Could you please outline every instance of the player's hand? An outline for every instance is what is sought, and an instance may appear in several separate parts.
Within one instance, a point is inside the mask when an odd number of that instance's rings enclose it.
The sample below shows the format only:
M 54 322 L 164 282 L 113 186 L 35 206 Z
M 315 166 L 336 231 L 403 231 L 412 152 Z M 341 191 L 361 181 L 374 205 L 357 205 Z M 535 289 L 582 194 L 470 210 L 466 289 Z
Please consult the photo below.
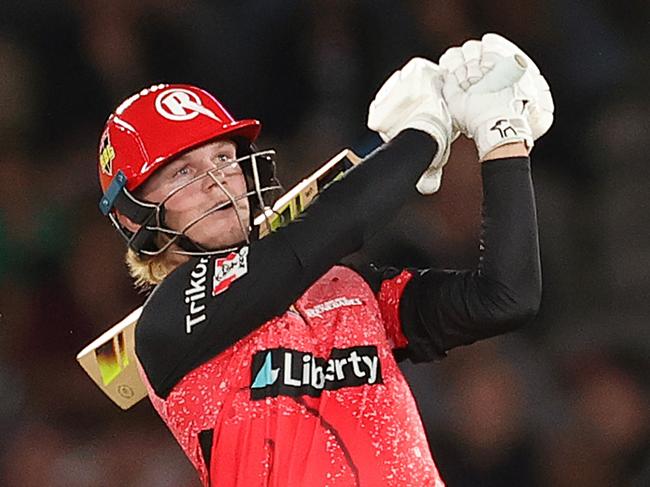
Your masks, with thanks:
M 549 85 L 534 61 L 515 44 L 496 33 L 487 33 L 482 38 L 483 54 L 481 62 L 481 70 L 486 72 L 493 68 L 495 64 L 500 63 L 503 59 L 517 55 L 521 56 L 528 63 L 524 74 L 517 83 L 518 88 L 531 100 L 526 108 L 533 139 L 536 140 L 546 133 L 553 123 L 554 104 Z
M 438 143 L 438 150 L 429 167 L 421 177 L 416 186 L 422 194 L 432 194 L 440 188 L 442 168 L 448 159 L 452 140 L 452 128 L 451 117 L 441 93 L 442 83 L 443 82 L 440 70 L 436 64 L 423 58 L 413 58 L 401 69 L 393 73 L 376 94 L 370 105 L 367 126 L 377 132 L 385 142 L 390 140 L 403 130 L 410 128 L 418 129 L 430 134 Z
M 441 68 L 445 70 L 443 92 L 456 127 L 468 137 L 475 141 L 480 161 L 490 151 L 503 145 L 516 142 L 524 142 L 528 148 L 532 148 L 533 140 L 525 109 L 530 100 L 524 97 L 515 83 L 523 74 L 526 68 L 525 61 L 522 57 L 507 58 L 484 74 L 480 66 L 482 54 L 482 45 L 480 41 L 470 39 L 460 47 L 449 48 L 440 58 Z
M 535 140 L 546 132 L 552 123 L 553 104 L 548 85 L 531 59 L 516 46 L 497 34 L 485 34 L 480 42 L 475 40 L 466 42 L 462 47 L 449 49 L 440 59 L 441 68 L 445 70 L 445 81 L 443 92 L 449 104 L 455 126 L 469 137 L 474 139 L 481 159 L 494 148 L 513 142 L 523 141 L 530 152 Z

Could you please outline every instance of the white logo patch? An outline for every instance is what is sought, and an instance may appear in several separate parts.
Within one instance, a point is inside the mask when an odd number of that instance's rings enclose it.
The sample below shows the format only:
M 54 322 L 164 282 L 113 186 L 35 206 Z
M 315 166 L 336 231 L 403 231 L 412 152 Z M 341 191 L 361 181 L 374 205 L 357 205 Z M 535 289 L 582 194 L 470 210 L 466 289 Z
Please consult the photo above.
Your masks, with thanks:
M 247 273 L 248 269 L 247 260 L 249 249 L 246 245 L 237 252 L 232 252 L 225 257 L 216 259 L 213 280 L 212 295 L 215 296 L 227 290 L 234 281 Z
M 187 334 L 192 333 L 192 328 L 206 320 L 206 315 L 204 312 L 206 307 L 203 301 L 206 298 L 207 264 L 210 261 L 206 258 L 201 258 L 190 274 L 190 279 L 188 287 L 184 290 L 184 302 L 188 305 L 185 320 Z
M 155 107 L 158 113 L 165 118 L 174 121 L 185 121 L 193 119 L 200 114 L 207 116 L 218 122 L 223 121 L 218 117 L 209 109 L 202 105 L 200 97 L 195 93 L 189 90 L 180 88 L 175 88 L 161 92 L 156 98 L 155 103 Z
M 308 317 L 312 318 L 315 317 L 320 317 L 322 313 L 336 309 L 345 306 L 363 305 L 362 301 L 358 298 L 339 297 L 319 304 L 311 308 L 305 310 Z

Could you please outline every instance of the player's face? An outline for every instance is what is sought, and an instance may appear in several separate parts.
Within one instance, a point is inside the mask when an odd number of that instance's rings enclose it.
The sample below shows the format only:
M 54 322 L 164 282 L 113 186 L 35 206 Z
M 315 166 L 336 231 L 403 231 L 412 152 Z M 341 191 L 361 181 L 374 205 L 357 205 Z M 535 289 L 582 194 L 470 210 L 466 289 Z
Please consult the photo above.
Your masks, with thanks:
M 250 217 L 248 199 L 244 197 L 236 199 L 247 192 L 245 177 L 241 168 L 237 163 L 226 164 L 236 159 L 236 145 L 230 141 L 215 141 L 199 147 L 183 155 L 164 166 L 150 177 L 143 186 L 141 196 L 150 202 L 162 202 L 174 189 L 178 191 L 165 202 L 165 224 L 171 229 L 181 231 L 194 220 L 199 219 L 197 223 L 184 232 L 193 241 L 208 249 L 217 249 L 229 247 L 244 240 L 248 231 Z M 208 211 L 231 200 L 227 193 L 236 200 L 235 206 L 228 204 L 225 208 L 211 213 L 207 217 L 201 218 Z M 179 187 L 211 169 L 213 177 L 207 175 L 179 190 Z M 223 169 L 214 170 L 216 166 Z

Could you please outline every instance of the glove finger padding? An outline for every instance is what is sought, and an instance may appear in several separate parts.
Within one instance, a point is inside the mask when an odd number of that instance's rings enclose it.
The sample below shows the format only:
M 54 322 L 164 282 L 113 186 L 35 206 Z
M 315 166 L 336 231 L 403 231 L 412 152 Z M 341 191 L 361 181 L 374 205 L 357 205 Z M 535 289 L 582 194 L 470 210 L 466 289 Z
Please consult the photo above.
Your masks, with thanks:
M 464 127 L 464 133 L 470 138 L 474 139 L 480 159 L 495 148 L 506 144 L 523 141 L 530 149 L 533 144 L 531 133 L 524 111 L 527 100 L 513 81 L 523 74 L 524 68 L 512 59 L 505 59 L 496 64 L 483 78 L 465 91 L 453 75 L 446 75 L 443 87 L 443 94 L 448 104 L 452 117 L 460 127 Z
M 449 73 L 454 73 L 456 69 L 464 65 L 465 64 L 465 60 L 464 56 L 460 47 L 454 47 L 447 49 L 440 58 L 438 63 L 440 69 Z
M 491 149 L 507 143 L 523 140 L 530 151 L 534 142 L 550 128 L 553 120 L 553 101 L 548 84 L 531 58 L 514 44 L 498 34 L 488 33 L 479 41 L 473 40 L 465 42 L 462 47 L 448 49 L 439 60 L 440 68 L 446 72 L 443 93 L 452 115 L 454 126 L 460 128 L 464 134 L 475 140 L 480 159 Z M 490 98 L 489 93 L 500 95 Z M 506 88 L 510 88 L 509 92 L 500 92 Z M 497 100 L 504 104 L 499 107 Z M 478 58 L 478 70 L 475 65 Z
M 528 118 L 534 140 L 536 140 L 545 134 L 550 128 L 553 122 L 553 110 L 554 112 L 553 101 L 550 92 L 546 91 L 539 94 L 535 102 L 529 104 L 527 108 L 528 114 Z
M 438 66 L 424 58 L 413 58 L 400 70 L 394 72 L 379 90 L 370 105 L 367 127 L 378 132 L 385 142 L 391 139 L 398 133 L 406 128 L 416 128 L 411 126 L 405 127 L 422 108 L 423 103 L 432 103 L 442 82 L 437 80 L 440 76 Z M 434 105 L 434 110 L 438 111 Z
M 545 134 L 550 128 L 553 122 L 554 104 L 548 84 L 541 74 L 535 76 L 534 83 L 537 89 L 532 101 L 527 108 L 529 115 L 528 119 L 531 127 L 533 138 L 536 140 Z
M 469 40 L 462 45 L 461 50 L 465 61 L 466 73 L 466 80 L 459 79 L 459 82 L 462 88 L 467 89 L 472 84 L 476 83 L 483 77 L 483 73 L 480 67 L 480 64 L 483 50 L 481 42 L 477 40 Z
M 531 71 L 536 74 L 540 73 L 538 66 L 534 62 L 523 50 L 513 43 L 499 34 L 493 33 L 487 33 L 482 37 L 481 42 L 485 52 L 493 52 L 505 57 L 516 54 L 522 55 L 526 60 Z
M 517 84 L 529 102 L 526 109 L 533 139 L 536 140 L 548 131 L 553 122 L 554 105 L 549 85 L 532 59 L 527 55 L 520 48 L 510 41 L 495 33 L 487 33 L 481 39 L 484 51 L 483 58 L 485 62 L 489 58 L 491 62 L 498 57 L 504 57 L 519 55 L 525 59 L 528 65 L 526 72 Z
M 439 65 L 440 69 L 455 76 L 459 85 L 463 86 L 467 79 L 467 72 L 466 61 L 461 47 L 454 47 L 448 49 L 441 57 L 439 60 Z
M 474 84 L 466 90 L 470 92 L 497 92 L 509 87 L 517 86 L 525 96 L 525 92 L 518 83 L 522 78 L 526 71 L 526 62 L 523 57 L 516 55 L 515 56 L 505 57 L 498 60 L 491 69 L 489 69 L 479 83 Z
M 413 58 L 401 69 L 392 74 L 380 89 L 370 105 L 367 126 L 377 132 L 385 142 L 390 140 L 403 130 L 410 128 L 421 130 L 431 135 L 438 143 L 438 150 L 428 169 L 416 186 L 424 188 L 427 195 L 439 188 L 441 171 L 437 171 L 447 162 L 452 138 L 452 122 L 445 102 L 441 94 L 442 78 L 439 68 L 434 62 L 421 58 Z
M 440 189 L 442 176 L 442 167 L 435 168 L 432 164 L 421 176 L 416 185 L 417 190 L 424 195 L 428 195 L 433 194 Z M 445 155 L 448 159 L 449 154 Z M 449 147 L 446 151 L 449 152 Z
M 379 91 L 370 106 L 368 121 L 368 127 L 378 132 L 384 141 L 392 139 L 398 132 L 405 121 L 410 115 L 418 102 L 415 92 L 422 92 L 422 89 L 414 85 L 418 80 L 404 76 L 401 71 L 396 71 L 386 82 Z

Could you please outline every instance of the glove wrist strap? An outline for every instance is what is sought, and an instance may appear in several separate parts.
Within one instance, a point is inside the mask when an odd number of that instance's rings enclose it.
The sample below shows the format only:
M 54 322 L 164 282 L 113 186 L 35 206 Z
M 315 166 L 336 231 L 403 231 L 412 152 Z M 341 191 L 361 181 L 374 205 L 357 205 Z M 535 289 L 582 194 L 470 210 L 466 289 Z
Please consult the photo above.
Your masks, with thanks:
M 480 161 L 492 150 L 503 145 L 518 142 L 524 142 L 529 152 L 533 146 L 533 140 L 530 127 L 525 119 L 520 117 L 495 117 L 486 121 L 479 126 L 475 132 L 475 141 Z

